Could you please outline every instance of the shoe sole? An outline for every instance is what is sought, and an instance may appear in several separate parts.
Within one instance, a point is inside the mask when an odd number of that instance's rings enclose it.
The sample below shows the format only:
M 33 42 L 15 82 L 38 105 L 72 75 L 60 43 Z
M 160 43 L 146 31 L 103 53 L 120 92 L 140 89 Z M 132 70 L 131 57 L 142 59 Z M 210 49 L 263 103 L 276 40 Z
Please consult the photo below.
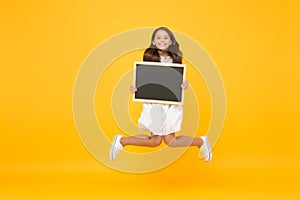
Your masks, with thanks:
M 115 135 L 114 138 L 113 143 L 112 141 L 112 145 L 110 151 L 110 159 L 112 160 L 116 160 L 114 159 L 113 158 L 113 154 L 115 146 L 118 136 L 119 135 Z
M 203 137 L 205 138 L 205 142 L 208 149 L 209 154 L 208 155 L 209 158 L 208 159 L 206 162 L 210 162 L 212 159 L 212 152 L 209 141 L 207 136 Z

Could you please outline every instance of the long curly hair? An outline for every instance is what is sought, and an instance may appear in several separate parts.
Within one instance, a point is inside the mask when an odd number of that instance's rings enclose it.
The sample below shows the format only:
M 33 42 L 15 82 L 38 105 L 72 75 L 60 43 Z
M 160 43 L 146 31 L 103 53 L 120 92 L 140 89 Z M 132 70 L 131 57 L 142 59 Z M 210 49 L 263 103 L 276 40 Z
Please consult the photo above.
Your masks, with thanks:
M 145 50 L 143 57 L 143 61 L 158 62 L 160 62 L 160 57 L 158 52 L 158 48 L 154 45 L 153 44 L 155 37 L 157 31 L 162 30 L 166 31 L 170 38 L 172 42 L 172 44 L 168 47 L 167 51 L 168 55 L 172 58 L 174 64 L 175 63 L 182 63 L 182 53 L 179 48 L 179 44 L 176 40 L 173 33 L 167 28 L 165 27 L 160 27 L 156 29 L 155 29 L 153 33 L 151 38 L 151 42 L 150 47 Z

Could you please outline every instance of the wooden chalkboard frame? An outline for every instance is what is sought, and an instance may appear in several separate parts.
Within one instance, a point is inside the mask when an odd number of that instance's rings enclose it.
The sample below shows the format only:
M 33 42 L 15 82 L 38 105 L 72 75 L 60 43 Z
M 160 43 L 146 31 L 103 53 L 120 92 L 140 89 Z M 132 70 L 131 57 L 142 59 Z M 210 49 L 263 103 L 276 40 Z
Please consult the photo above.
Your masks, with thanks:
M 184 90 L 180 86 L 185 79 L 186 73 L 186 64 L 171 63 L 149 62 L 141 61 L 139 62 L 134 62 L 133 85 L 137 87 L 138 91 L 133 94 L 133 101 L 137 102 L 152 103 L 169 104 L 178 105 L 182 105 L 184 100 Z M 148 80 L 152 78 L 157 80 L 157 79 L 170 74 L 170 75 L 174 77 L 170 77 L 172 81 L 172 87 L 176 87 L 176 90 L 172 90 L 171 94 L 175 95 L 176 99 L 170 98 L 172 99 L 158 97 L 160 98 L 155 97 L 151 98 L 151 92 L 148 92 L 147 89 L 143 88 L 143 95 L 141 96 L 139 92 L 139 87 L 138 82 L 141 82 L 142 77 L 144 73 Z M 153 73 L 147 73 L 146 75 L 147 70 L 152 70 Z M 163 94 L 163 89 L 167 88 L 169 87 L 161 87 Z M 177 81 L 177 77 L 180 77 Z M 171 67 L 173 69 L 170 71 Z M 178 88 L 178 84 L 179 86 L 181 88 Z M 167 78 L 168 80 L 168 77 L 164 77 Z M 160 72 L 161 69 L 161 74 Z

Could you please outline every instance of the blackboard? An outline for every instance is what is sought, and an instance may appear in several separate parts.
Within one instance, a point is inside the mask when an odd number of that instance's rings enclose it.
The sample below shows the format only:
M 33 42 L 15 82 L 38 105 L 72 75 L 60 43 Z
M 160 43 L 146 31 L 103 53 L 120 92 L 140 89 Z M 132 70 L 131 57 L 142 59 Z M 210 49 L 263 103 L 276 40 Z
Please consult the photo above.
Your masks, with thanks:
M 184 91 L 181 87 L 181 85 L 185 79 L 186 68 L 185 64 L 170 63 L 148 62 L 134 62 L 134 82 L 137 92 L 133 96 L 133 101 L 152 103 L 175 104 L 183 104 Z

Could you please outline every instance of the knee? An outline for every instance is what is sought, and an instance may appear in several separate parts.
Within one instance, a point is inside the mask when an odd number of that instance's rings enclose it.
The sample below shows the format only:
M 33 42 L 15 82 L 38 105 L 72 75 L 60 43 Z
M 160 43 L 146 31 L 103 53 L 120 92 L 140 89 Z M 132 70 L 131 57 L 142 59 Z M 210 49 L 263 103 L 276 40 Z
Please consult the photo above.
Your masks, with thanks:
M 150 145 L 151 147 L 155 147 L 160 145 L 162 141 L 162 138 L 160 137 L 152 137 L 150 141 Z
M 164 140 L 165 144 L 169 146 L 170 147 L 174 147 L 174 143 L 175 137 L 171 136 L 169 137 L 165 137 Z

